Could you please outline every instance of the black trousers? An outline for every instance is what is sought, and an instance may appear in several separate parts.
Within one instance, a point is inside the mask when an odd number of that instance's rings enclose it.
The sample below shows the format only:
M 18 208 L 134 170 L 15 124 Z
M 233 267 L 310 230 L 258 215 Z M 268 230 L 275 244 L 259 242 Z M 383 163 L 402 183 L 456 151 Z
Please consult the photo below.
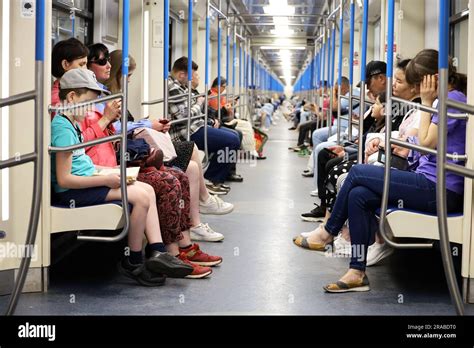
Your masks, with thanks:
M 301 124 L 300 124 L 298 141 L 297 146 L 299 146 L 303 145 L 305 140 L 308 136 L 308 134 L 312 134 L 312 132 L 316 129 L 317 125 L 317 121 L 311 121 Z M 311 146 L 313 145 L 312 142 L 312 138 L 313 137 L 309 136 Z

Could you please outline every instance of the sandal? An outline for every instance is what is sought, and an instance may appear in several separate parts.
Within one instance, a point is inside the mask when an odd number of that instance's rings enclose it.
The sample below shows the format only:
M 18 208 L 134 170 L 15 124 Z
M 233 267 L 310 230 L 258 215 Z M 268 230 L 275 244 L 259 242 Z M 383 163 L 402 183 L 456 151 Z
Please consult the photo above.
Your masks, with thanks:
M 313 250 L 318 251 L 326 251 L 327 249 L 327 245 L 325 244 L 314 243 L 308 242 L 308 238 L 300 235 L 301 236 L 294 237 L 293 240 L 294 244 L 305 249 Z
M 357 292 L 364 292 L 370 290 L 369 281 L 367 275 L 364 275 L 363 279 L 356 282 L 347 283 L 340 281 L 335 282 L 337 283 L 332 283 L 325 286 L 323 288 L 326 292 L 333 293 Z

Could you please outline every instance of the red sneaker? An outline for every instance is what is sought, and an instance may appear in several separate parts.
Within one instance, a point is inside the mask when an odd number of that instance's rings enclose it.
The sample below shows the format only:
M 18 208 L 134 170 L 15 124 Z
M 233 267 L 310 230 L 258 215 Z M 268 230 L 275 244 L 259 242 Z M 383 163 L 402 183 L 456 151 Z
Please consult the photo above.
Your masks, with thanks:
M 203 267 L 197 264 L 191 262 L 187 259 L 186 254 L 187 253 L 181 252 L 178 258 L 184 262 L 185 263 L 193 267 L 193 272 L 189 275 L 188 275 L 184 278 L 197 279 L 204 278 L 208 276 L 212 273 L 212 269 L 209 267 Z
M 180 252 L 185 254 L 186 258 L 193 263 L 202 266 L 206 266 L 210 267 L 218 265 L 223 261 L 222 257 L 218 256 L 213 256 L 205 253 L 201 251 L 198 244 L 194 243 L 192 246 L 187 249 L 181 249 L 180 247 Z

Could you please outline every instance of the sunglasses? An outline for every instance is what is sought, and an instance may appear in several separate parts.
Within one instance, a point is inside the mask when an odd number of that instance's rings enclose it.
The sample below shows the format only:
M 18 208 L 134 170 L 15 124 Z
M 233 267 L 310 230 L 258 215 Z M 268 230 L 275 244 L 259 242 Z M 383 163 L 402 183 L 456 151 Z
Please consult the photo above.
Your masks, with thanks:
M 107 63 L 110 63 L 110 57 L 104 57 L 104 58 L 91 61 L 91 65 L 93 63 L 98 65 L 103 66 L 107 65 Z

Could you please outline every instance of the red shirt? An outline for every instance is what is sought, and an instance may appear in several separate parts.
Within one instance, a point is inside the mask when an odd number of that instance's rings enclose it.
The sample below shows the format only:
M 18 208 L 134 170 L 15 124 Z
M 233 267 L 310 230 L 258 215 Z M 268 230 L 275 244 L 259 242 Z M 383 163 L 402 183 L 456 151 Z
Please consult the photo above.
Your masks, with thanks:
M 102 138 L 115 134 L 115 129 L 111 123 L 104 131 L 102 130 L 98 123 L 98 122 L 103 116 L 99 111 L 90 111 L 87 116 L 80 124 L 83 136 L 84 142 Z M 86 148 L 86 153 L 92 160 L 95 165 L 110 167 L 117 166 L 116 154 L 113 143 L 110 142 Z

